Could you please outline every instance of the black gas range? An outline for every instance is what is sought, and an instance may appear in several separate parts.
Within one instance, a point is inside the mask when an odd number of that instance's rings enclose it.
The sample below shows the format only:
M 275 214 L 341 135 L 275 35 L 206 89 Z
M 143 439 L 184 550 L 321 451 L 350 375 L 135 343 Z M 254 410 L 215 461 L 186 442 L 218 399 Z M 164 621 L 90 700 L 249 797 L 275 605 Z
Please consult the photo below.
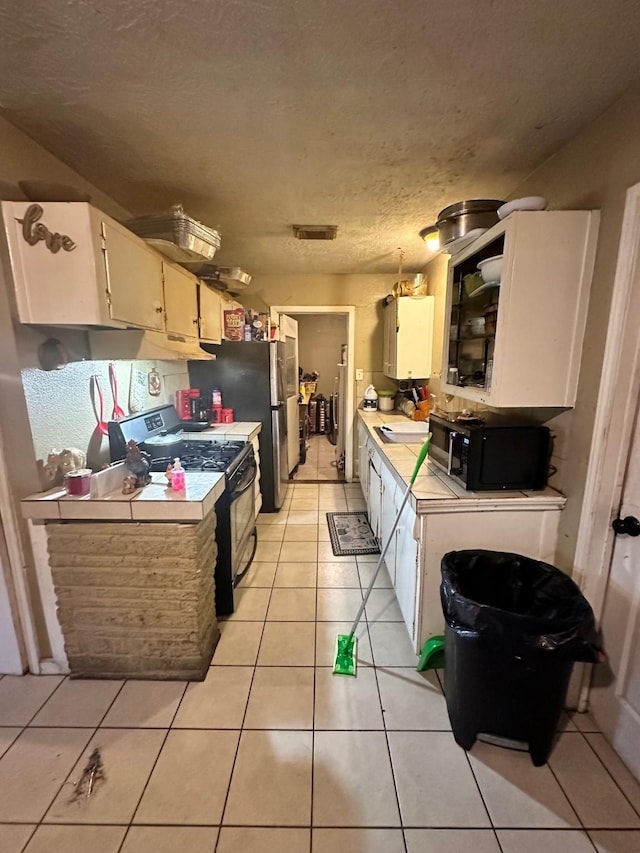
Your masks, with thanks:
M 234 612 L 234 590 L 251 565 L 257 544 L 254 486 L 257 475 L 257 465 L 252 443 L 240 440 L 219 440 L 207 437 L 186 439 L 182 437 L 184 431 L 199 431 L 194 424 L 179 420 L 175 406 L 166 405 L 132 415 L 118 421 L 109 422 L 108 429 L 111 462 L 125 459 L 127 443 L 132 439 L 144 450 L 152 450 L 151 472 L 165 472 L 177 455 L 187 474 L 191 471 L 225 473 L 225 489 L 215 506 L 217 520 L 216 529 L 217 557 L 215 568 L 216 613 L 219 617 Z
M 127 442 L 132 440 L 151 456 L 151 472 L 165 471 L 178 455 L 185 470 L 198 470 L 225 473 L 228 481 L 247 456 L 253 452 L 251 445 L 247 441 L 218 440 L 213 437 L 183 438 L 184 432 L 200 432 L 205 425 L 187 421 L 181 421 L 174 406 L 167 404 L 153 409 L 130 415 L 118 421 L 109 422 L 108 431 L 111 462 L 125 459 Z
M 238 468 L 242 466 L 243 462 L 253 451 L 250 443 L 243 441 L 226 441 L 211 439 L 183 439 L 183 449 L 180 455 L 181 465 L 187 471 L 207 471 L 226 474 L 227 480 L 232 479 Z M 174 459 L 170 456 L 161 456 L 151 460 L 151 472 L 165 471 L 168 465 L 173 463 Z

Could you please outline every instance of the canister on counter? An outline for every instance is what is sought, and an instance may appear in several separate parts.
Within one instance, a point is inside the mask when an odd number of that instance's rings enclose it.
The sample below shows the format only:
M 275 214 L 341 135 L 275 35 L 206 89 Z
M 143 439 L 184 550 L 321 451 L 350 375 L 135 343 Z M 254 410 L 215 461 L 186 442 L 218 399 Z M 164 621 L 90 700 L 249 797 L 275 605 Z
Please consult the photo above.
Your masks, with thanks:
M 230 424 L 234 422 L 234 414 L 233 409 L 229 408 L 221 408 L 221 423 Z
M 68 494 L 74 496 L 85 496 L 90 493 L 92 469 L 76 469 L 65 474 L 64 479 L 65 488 Z

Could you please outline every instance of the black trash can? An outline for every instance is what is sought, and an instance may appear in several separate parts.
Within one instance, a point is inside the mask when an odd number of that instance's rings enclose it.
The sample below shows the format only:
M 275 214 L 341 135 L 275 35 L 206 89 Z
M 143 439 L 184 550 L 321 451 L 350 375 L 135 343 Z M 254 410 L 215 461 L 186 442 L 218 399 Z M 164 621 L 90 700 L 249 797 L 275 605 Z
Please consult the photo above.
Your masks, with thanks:
M 448 552 L 442 559 L 441 598 L 445 620 L 445 691 L 448 711 L 456 743 L 469 750 L 480 733 L 506 740 L 527 743 L 534 766 L 544 765 L 550 753 L 575 660 L 597 662 L 602 658 L 591 607 L 575 583 L 556 567 L 517 554 L 482 550 Z

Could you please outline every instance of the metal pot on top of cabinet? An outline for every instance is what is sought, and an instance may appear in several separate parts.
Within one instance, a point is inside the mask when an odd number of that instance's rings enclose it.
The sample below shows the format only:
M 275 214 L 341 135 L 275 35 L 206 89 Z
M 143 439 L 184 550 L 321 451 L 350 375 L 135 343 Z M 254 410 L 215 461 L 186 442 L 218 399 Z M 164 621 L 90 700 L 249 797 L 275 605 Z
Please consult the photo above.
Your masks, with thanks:
M 599 219 L 599 211 L 519 211 L 500 222 L 449 260 L 441 389 L 445 392 L 494 407 L 571 407 L 575 402 Z M 500 279 L 477 286 L 479 263 L 503 255 Z

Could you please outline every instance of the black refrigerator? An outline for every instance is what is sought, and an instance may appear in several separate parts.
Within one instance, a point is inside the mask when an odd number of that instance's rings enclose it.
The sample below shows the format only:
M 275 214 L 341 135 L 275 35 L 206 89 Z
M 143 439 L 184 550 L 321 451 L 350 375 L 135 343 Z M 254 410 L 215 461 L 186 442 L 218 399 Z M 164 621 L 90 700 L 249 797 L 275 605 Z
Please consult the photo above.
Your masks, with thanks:
M 243 342 L 223 341 L 221 345 L 203 345 L 204 349 L 216 356 L 216 361 L 188 361 L 190 386 L 201 390 L 201 395 L 210 399 L 213 388 L 220 388 L 224 408 L 233 408 L 235 421 L 259 421 L 263 425 L 259 437 L 260 471 L 260 486 L 263 512 L 274 512 L 280 509 L 284 501 L 288 485 L 285 366 L 285 343 L 276 341 L 264 342 Z

